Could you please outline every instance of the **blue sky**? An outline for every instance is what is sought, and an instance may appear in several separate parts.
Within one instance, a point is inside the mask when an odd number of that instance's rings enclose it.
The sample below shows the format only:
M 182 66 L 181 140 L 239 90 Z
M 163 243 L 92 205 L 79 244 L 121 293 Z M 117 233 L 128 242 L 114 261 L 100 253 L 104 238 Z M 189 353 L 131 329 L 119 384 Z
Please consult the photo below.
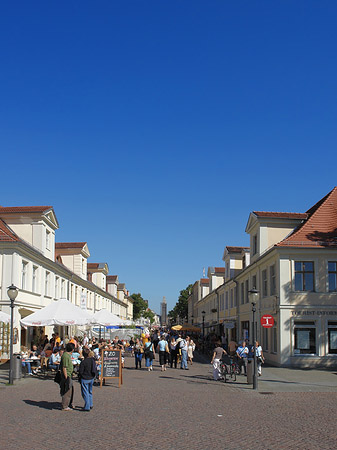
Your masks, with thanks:
M 227 245 L 248 245 L 248 237 L 244 231 L 251 210 L 304 212 L 336 185 L 337 3 L 329 1 L 157 1 L 133 0 L 118 2 L 105 0 L 100 2 L 84 1 L 28 1 L 2 2 L 0 9 L 0 96 L 1 205 L 53 205 L 60 224 L 56 241 L 87 241 L 93 262 L 108 262 L 111 274 L 117 274 L 132 292 L 141 292 L 157 312 L 164 294 L 171 310 L 181 290 L 201 277 L 203 267 L 222 265 L 223 248 Z

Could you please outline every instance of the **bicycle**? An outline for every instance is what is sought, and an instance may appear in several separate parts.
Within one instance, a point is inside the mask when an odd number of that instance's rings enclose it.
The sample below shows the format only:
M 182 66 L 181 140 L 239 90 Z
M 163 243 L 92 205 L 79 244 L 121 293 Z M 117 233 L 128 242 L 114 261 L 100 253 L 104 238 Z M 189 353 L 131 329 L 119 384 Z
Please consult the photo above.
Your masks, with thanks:
M 230 381 L 235 382 L 237 374 L 240 373 L 239 370 L 237 363 L 235 362 L 233 358 L 232 358 L 227 355 L 224 355 L 220 364 L 220 371 L 224 382 Z

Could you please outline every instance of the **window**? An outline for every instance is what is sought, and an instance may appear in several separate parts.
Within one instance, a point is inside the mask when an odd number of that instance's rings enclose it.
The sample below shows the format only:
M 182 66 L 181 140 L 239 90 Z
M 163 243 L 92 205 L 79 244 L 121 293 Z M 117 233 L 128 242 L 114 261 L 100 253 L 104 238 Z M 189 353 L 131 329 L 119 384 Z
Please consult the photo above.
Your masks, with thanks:
M 248 303 L 249 301 L 249 282 L 247 279 L 245 282 L 245 303 Z
M 66 298 L 65 289 L 65 280 L 62 280 L 61 283 L 61 298 Z
M 244 283 L 241 283 L 241 304 L 244 304 Z
M 337 354 L 337 322 L 330 322 L 329 320 L 328 325 L 328 353 L 331 354 Z
M 301 354 L 316 354 L 316 333 L 315 322 L 308 322 L 294 321 L 294 355 Z
M 328 278 L 329 288 L 329 292 L 333 292 L 337 291 L 337 262 L 330 262 L 332 261 L 328 262 Z
M 27 287 L 27 276 L 28 262 L 22 261 L 22 280 L 21 287 L 24 291 Z
M 270 268 L 270 293 L 271 295 L 275 295 L 276 293 L 276 278 L 275 265 L 272 265 Z
M 253 253 L 254 256 L 257 252 L 257 235 L 254 235 L 252 239 L 252 243 Z
M 230 294 L 230 308 L 233 308 L 233 289 L 231 289 Z
M 258 289 L 257 288 L 257 278 L 255 274 L 252 278 L 252 288 Z
M 263 270 L 262 273 L 262 293 L 263 297 L 266 297 L 268 294 L 268 283 L 267 274 L 267 270 Z
M 221 312 L 224 308 L 224 294 L 220 294 L 220 310 Z
M 51 235 L 50 231 L 46 230 L 46 248 L 49 249 L 50 249 L 50 233 Z
M 295 261 L 295 291 L 314 291 L 314 263 L 309 261 L 301 262 Z
M 275 320 L 272 330 L 272 351 L 273 353 L 277 353 L 277 325 Z
M 269 329 L 267 328 L 263 328 L 263 347 L 264 351 L 269 351 Z
M 35 293 L 37 292 L 37 276 L 38 268 L 37 266 L 33 266 L 32 279 L 32 292 Z
M 58 298 L 59 292 L 59 277 L 55 277 L 55 298 Z
M 49 292 L 50 276 L 50 272 L 46 271 L 45 282 L 45 296 L 49 296 Z
M 228 310 L 229 304 L 228 300 L 229 296 L 228 292 L 226 292 L 225 308 L 227 310 Z
M 234 307 L 237 307 L 237 289 L 235 286 L 234 291 Z

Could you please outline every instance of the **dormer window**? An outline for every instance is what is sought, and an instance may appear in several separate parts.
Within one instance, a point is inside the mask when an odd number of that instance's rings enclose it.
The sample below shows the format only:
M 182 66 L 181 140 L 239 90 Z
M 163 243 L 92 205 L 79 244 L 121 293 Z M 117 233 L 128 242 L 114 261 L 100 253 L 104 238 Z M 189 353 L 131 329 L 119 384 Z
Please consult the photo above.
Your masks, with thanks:
M 254 255 L 256 254 L 258 249 L 257 248 L 257 234 L 253 236 L 253 240 L 252 244 L 253 254 Z
M 46 230 L 46 247 L 49 251 L 50 247 L 50 233 L 51 235 L 50 231 Z

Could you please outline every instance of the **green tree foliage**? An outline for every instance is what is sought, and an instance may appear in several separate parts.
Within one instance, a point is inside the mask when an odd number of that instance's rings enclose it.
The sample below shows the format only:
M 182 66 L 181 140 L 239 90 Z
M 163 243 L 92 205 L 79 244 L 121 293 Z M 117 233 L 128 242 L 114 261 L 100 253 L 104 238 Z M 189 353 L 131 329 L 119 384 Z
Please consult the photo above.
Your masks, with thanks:
M 148 309 L 144 312 L 143 317 L 149 319 L 151 324 L 154 322 L 155 318 L 153 311 L 149 309 Z
M 173 309 L 169 311 L 168 316 L 173 322 L 177 322 L 178 315 L 180 320 L 187 321 L 188 315 L 188 298 L 191 292 L 193 284 L 189 284 L 187 288 L 180 291 L 180 294 L 177 302 Z
M 133 320 L 136 320 L 140 318 L 140 317 L 144 317 L 144 313 L 145 313 L 148 307 L 147 304 L 142 297 L 140 293 L 135 293 L 131 295 L 131 297 L 134 301 L 133 306 Z

